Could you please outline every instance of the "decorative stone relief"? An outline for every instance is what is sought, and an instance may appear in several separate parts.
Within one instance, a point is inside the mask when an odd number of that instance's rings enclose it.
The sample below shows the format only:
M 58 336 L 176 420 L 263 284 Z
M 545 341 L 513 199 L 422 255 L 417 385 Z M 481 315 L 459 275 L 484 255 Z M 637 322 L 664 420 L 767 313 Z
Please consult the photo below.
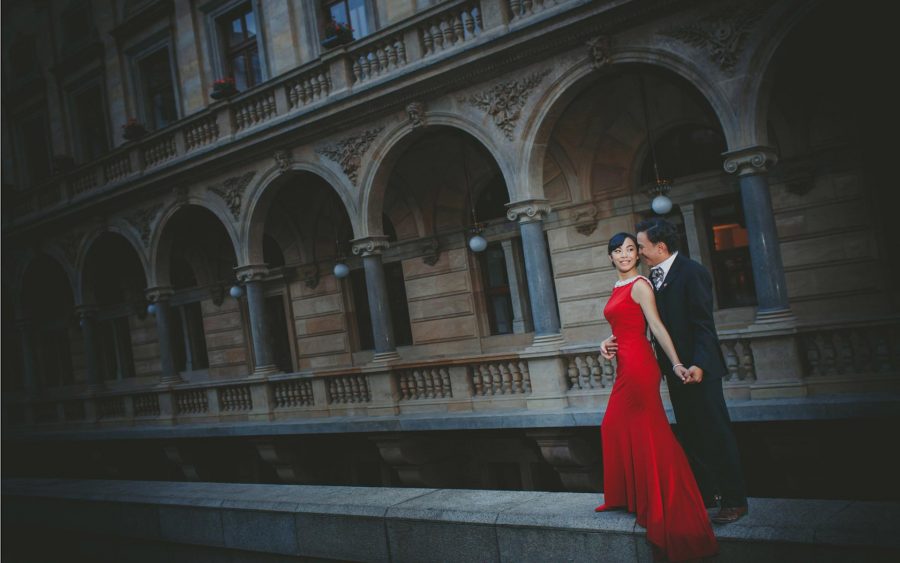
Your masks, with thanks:
M 364 131 L 359 135 L 353 136 L 333 144 L 316 149 L 317 153 L 328 158 L 333 161 L 338 163 L 345 174 L 351 181 L 353 185 L 357 185 L 358 175 L 362 157 L 371 145 L 374 140 L 384 127 L 378 127 Z
M 580 210 L 575 213 L 574 218 L 576 227 L 576 231 L 585 236 L 588 236 L 596 230 L 598 224 L 597 219 L 597 209 L 595 205 L 591 205 L 586 208 Z
M 610 61 L 611 39 L 609 36 L 603 35 L 591 39 L 586 42 L 589 49 L 589 54 L 593 66 L 597 71 L 609 65 Z
M 406 111 L 409 117 L 410 125 L 414 129 L 425 125 L 425 115 L 424 117 L 425 107 L 422 102 L 415 101 L 417 102 L 412 102 L 406 106 Z
M 248 265 L 239 267 L 235 269 L 237 279 L 243 283 L 258 281 L 263 281 L 268 275 L 269 271 L 267 265 L 258 264 L 253 265 Z
M 437 237 L 432 237 L 425 240 L 422 248 L 423 256 L 422 261 L 429 266 L 434 266 L 440 258 L 440 244 Z
M 730 73 L 734 70 L 744 43 L 750 31 L 765 11 L 767 3 L 755 3 L 747 6 L 730 5 L 719 8 L 711 14 L 690 23 L 661 31 L 659 33 L 679 40 L 692 46 L 706 51 L 711 61 L 718 65 L 723 71 Z
M 525 104 L 529 95 L 535 88 L 549 73 L 550 68 L 542 71 L 533 73 L 520 80 L 509 81 L 500 83 L 488 90 L 458 99 L 462 103 L 467 103 L 484 111 L 492 118 L 494 123 L 504 134 L 509 140 L 513 140 L 513 131 L 521 115 L 521 111 Z
M 312 289 L 316 288 L 320 281 L 320 270 L 318 264 L 314 264 L 302 270 L 301 275 L 307 288 Z
M 239 177 L 232 177 L 225 180 L 221 188 L 214 186 L 208 187 L 208 190 L 220 196 L 225 202 L 232 214 L 235 220 L 239 218 L 244 190 L 255 175 L 256 171 L 250 171 Z
M 158 203 L 146 208 L 140 210 L 126 217 L 131 224 L 139 231 L 142 241 L 145 247 L 149 246 L 151 230 L 151 224 L 162 207 L 162 203 Z
M 273 156 L 276 162 L 281 173 L 289 172 L 293 163 L 293 156 L 291 152 L 287 150 L 276 150 Z
M 181 186 L 174 188 L 173 192 L 175 196 L 176 203 L 181 204 L 187 203 L 188 199 L 189 189 L 185 186 Z
M 725 153 L 724 169 L 727 173 L 732 174 L 736 173 L 740 175 L 759 174 L 767 172 L 768 167 L 775 165 L 778 159 L 775 150 L 769 147 L 753 147 L 751 148 Z
M 372 236 L 352 241 L 352 251 L 354 255 L 359 255 L 366 256 L 380 254 L 390 246 L 387 236 Z
M 543 199 L 534 199 L 508 204 L 507 218 L 511 221 L 515 221 L 526 222 L 543 220 L 550 212 L 551 208 L 548 201 Z

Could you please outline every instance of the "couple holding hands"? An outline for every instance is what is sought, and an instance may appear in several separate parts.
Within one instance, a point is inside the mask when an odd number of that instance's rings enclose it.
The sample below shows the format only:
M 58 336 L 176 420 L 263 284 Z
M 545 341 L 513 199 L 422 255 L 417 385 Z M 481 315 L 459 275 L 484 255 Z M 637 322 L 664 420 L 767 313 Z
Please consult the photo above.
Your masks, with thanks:
M 710 520 L 717 523 L 732 523 L 747 513 L 747 501 L 740 459 L 722 389 L 722 378 L 726 372 L 713 318 L 712 280 L 706 268 L 678 253 L 678 236 L 674 225 L 658 217 L 637 224 L 637 234 L 619 233 L 611 238 L 608 245 L 609 256 L 620 277 L 603 311 L 614 333 L 601 343 L 601 355 L 616 360 L 616 379 L 601 426 L 603 458 L 604 502 L 596 511 L 623 509 L 636 514 L 638 524 L 646 528 L 656 558 L 678 561 L 710 557 L 719 551 L 706 508 L 722 507 Z M 681 443 L 673 435 L 658 391 L 661 374 L 665 378 L 674 410 Z M 637 273 L 640 259 L 651 267 L 650 280 Z M 653 338 L 652 348 L 647 338 L 648 325 Z

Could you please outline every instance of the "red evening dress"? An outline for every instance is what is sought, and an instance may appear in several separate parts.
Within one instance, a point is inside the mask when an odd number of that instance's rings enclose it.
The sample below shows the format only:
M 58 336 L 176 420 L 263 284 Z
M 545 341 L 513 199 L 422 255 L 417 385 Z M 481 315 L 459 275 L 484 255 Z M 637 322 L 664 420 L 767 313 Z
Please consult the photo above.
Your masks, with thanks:
M 636 277 L 631 282 L 615 288 L 604 310 L 618 343 L 616 378 L 605 415 L 601 425 L 605 503 L 597 511 L 621 508 L 636 514 L 637 523 L 645 528 L 656 558 L 666 558 L 672 561 L 682 561 L 712 556 L 719 551 L 702 498 L 685 454 L 670 428 L 660 396 L 661 373 L 647 336 L 647 324 L 640 305 L 631 298 L 632 283 L 651 283 L 645 277 Z

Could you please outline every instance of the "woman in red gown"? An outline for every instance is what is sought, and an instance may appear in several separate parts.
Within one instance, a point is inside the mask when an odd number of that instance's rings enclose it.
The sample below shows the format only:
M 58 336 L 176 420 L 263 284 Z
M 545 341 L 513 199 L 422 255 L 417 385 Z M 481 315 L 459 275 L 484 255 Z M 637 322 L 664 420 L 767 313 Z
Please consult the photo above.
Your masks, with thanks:
M 656 558 L 680 561 L 709 557 L 717 553 L 718 548 L 701 495 L 685 454 L 670 428 L 660 396 L 661 373 L 646 334 L 648 326 L 672 363 L 676 374 L 684 380 L 687 373 L 657 312 L 653 288 L 649 281 L 637 273 L 638 251 L 635 236 L 620 232 L 609 241 L 609 256 L 620 277 L 604 310 L 618 344 L 616 378 L 605 415 L 601 425 L 605 503 L 594 510 L 626 509 L 636 514 L 637 523 L 645 528 Z

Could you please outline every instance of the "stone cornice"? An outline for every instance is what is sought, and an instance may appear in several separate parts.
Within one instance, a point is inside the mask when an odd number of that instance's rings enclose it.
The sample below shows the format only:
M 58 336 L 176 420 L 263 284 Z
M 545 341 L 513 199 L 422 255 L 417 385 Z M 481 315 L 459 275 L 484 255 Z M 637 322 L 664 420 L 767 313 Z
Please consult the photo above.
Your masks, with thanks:
M 521 223 L 544 220 L 551 210 L 551 207 L 548 200 L 544 199 L 531 199 L 507 204 L 507 218 L 511 221 L 517 221 Z
M 725 158 L 723 166 L 724 170 L 730 174 L 736 174 L 740 176 L 766 173 L 770 167 L 775 165 L 778 159 L 776 151 L 772 147 L 762 146 L 756 146 L 723 153 Z

